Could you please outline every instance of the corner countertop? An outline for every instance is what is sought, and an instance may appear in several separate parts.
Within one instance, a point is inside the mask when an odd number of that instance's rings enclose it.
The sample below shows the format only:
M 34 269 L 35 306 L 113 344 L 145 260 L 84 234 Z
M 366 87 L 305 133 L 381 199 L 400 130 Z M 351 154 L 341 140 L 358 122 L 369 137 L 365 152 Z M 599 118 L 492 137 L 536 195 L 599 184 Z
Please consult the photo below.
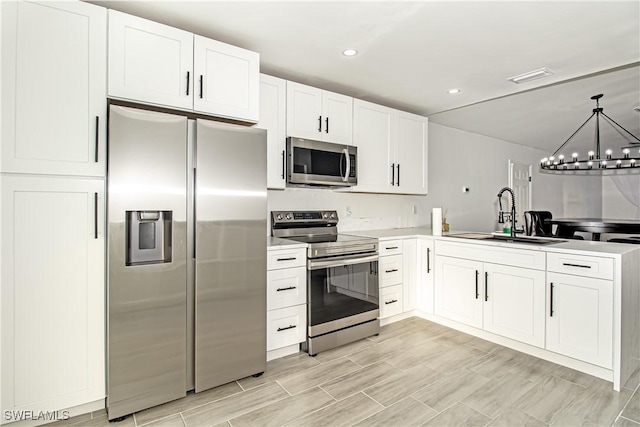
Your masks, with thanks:
M 292 240 L 275 237 L 269 236 L 267 238 L 267 250 L 290 249 L 301 249 L 299 248 L 306 249 L 308 244 Z

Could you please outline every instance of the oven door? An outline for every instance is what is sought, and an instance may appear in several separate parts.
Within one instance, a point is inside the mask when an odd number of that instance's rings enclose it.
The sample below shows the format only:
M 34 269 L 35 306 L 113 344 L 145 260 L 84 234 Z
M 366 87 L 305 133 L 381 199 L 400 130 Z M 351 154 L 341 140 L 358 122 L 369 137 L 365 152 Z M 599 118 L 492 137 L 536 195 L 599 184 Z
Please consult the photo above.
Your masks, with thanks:
M 312 259 L 308 261 L 308 336 L 314 337 L 373 320 L 378 318 L 379 314 L 378 269 L 378 254 L 365 256 L 361 255 L 338 257 L 323 259 Z
M 356 165 L 357 161 L 357 147 L 289 137 L 287 141 L 288 174 L 288 183 L 302 185 L 347 186 L 357 185 Z

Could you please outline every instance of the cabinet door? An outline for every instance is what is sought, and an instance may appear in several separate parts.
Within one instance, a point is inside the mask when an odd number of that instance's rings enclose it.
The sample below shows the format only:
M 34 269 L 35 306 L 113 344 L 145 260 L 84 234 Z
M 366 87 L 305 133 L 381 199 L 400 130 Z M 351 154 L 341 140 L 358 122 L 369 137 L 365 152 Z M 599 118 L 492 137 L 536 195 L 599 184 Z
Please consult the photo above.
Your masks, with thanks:
M 417 269 L 417 239 L 413 238 L 414 239 L 405 239 L 403 243 L 403 310 L 404 312 L 415 310 L 418 304 L 418 292 Z
M 480 262 L 442 256 L 436 256 L 435 267 L 436 271 L 435 290 L 435 313 L 440 316 L 482 329 L 482 312 L 483 306 L 481 277 L 483 273 L 483 266 Z
M 54 2 L 36 3 L 21 1 L 17 2 L 2 2 L 2 122 L 2 172 L 97 176 L 105 176 L 106 116 L 106 9 L 82 2 Z
M 210 39 L 194 35 L 194 71 L 196 82 L 196 88 L 193 104 L 194 110 L 213 114 L 219 116 L 254 122 L 258 122 L 260 109 L 259 100 L 259 54 L 248 50 Z
M 545 308 L 545 272 L 543 271 L 484 263 L 484 306 L 483 313 L 484 321 L 483 325 L 485 330 L 532 345 L 543 348 L 545 336 L 545 321 L 544 316 Z
M 322 140 L 330 142 L 352 145 L 353 140 L 353 98 L 348 96 L 326 91 L 322 91 L 322 123 L 323 127 L 322 134 Z
M 356 99 L 354 103 L 354 138 L 353 142 L 358 148 L 358 162 L 357 166 L 358 184 L 352 190 L 357 191 L 386 192 L 394 192 L 396 188 L 392 184 L 392 165 L 393 167 L 393 180 L 395 184 L 395 165 L 393 165 L 391 148 L 392 136 L 395 131 L 395 118 L 392 109 Z
M 105 397 L 104 360 L 105 348 L 105 293 L 104 180 L 2 176 L 2 301 L 1 306 L 2 410 L 55 411 L 95 401 Z
M 547 273 L 548 289 L 547 294 L 546 349 L 610 369 L 612 368 L 613 331 L 613 281 L 555 273 Z
M 396 137 L 394 142 L 395 150 L 396 175 L 397 187 L 399 192 L 410 194 L 427 194 L 427 118 L 406 112 L 398 111 L 397 128 Z
M 322 139 L 322 90 L 312 87 L 293 82 L 287 81 L 287 136 L 318 140 Z
M 417 309 L 430 314 L 434 313 L 434 241 L 418 239 L 417 244 L 417 259 L 416 263 L 417 279 Z
M 174 107 L 189 109 L 193 109 L 193 34 L 185 31 L 109 9 L 109 79 L 108 90 L 109 96 Z
M 260 76 L 260 122 L 255 126 L 267 130 L 267 187 L 270 189 L 284 189 L 286 185 L 285 176 L 286 110 L 286 80 L 262 74 Z

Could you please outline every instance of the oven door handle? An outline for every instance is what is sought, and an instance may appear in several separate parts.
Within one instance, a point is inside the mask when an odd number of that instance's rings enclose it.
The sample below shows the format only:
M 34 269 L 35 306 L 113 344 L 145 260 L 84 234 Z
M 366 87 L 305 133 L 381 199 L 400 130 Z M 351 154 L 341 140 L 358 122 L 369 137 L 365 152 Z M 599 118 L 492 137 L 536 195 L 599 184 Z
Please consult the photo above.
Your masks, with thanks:
M 366 256 L 344 257 L 334 258 L 326 260 L 308 260 L 307 267 L 308 265 L 308 270 L 317 270 L 327 268 L 366 263 L 374 261 L 378 261 L 379 258 L 378 253 L 374 255 Z

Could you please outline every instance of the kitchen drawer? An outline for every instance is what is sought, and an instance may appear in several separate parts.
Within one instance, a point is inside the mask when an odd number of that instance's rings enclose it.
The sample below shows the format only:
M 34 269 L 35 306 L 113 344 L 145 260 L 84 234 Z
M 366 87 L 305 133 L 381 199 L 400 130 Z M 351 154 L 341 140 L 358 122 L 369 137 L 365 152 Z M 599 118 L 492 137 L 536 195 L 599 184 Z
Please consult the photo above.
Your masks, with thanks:
M 392 256 L 379 257 L 379 287 L 385 287 L 400 284 L 403 282 L 403 255 L 394 255 Z
M 547 270 L 553 272 L 604 279 L 609 280 L 613 280 L 614 270 L 614 260 L 610 258 L 570 254 L 556 253 L 547 253 Z
M 300 249 L 280 250 L 272 250 L 267 252 L 268 259 L 267 260 L 267 269 L 272 270 L 285 268 L 298 267 L 304 266 L 306 268 L 306 248 L 298 248 Z
M 379 254 L 381 257 L 391 255 L 399 255 L 403 253 L 403 240 L 389 240 L 387 241 L 383 241 L 379 242 Z
M 307 319 L 306 304 L 302 304 L 296 306 L 267 311 L 267 351 L 268 351 L 296 344 L 306 340 Z
M 297 267 L 295 268 L 272 270 L 267 272 L 267 310 L 272 310 L 306 303 L 306 276 L 307 272 L 306 267 Z
M 396 285 L 380 289 L 380 317 L 383 318 L 393 316 L 403 312 L 403 292 L 402 285 Z

